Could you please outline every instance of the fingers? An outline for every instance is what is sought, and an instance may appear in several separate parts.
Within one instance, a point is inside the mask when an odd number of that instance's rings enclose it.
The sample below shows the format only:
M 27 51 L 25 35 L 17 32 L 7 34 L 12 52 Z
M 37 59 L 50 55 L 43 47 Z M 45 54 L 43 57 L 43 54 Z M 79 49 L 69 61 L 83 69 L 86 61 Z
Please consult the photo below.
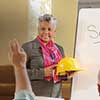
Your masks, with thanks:
M 77 72 L 73 71 L 71 72 L 67 72 L 67 74 L 66 74 L 68 79 L 72 78 L 75 74 Z
M 57 64 L 55 64 L 48 67 L 49 68 L 53 69 L 57 67 Z
M 8 51 L 9 55 L 9 57 L 12 53 L 11 40 L 9 43 L 9 53 Z
M 16 54 L 17 53 L 20 51 L 20 47 L 18 42 L 15 38 L 12 43 L 13 50 Z
M 15 43 L 17 52 L 24 51 L 20 49 L 22 49 L 20 45 L 19 44 L 18 40 L 15 39 L 14 41 Z
M 68 72 L 67 75 L 69 76 L 71 76 L 75 73 L 71 72 Z
M 51 76 L 53 71 L 54 70 L 50 67 L 46 68 L 44 68 L 45 72 L 45 76 Z
M 10 53 L 14 53 L 12 52 L 16 53 L 16 47 L 15 40 L 11 40 L 9 43 Z
M 12 39 L 9 43 L 9 49 L 10 53 L 19 53 L 20 52 L 20 48 L 21 48 L 17 40 L 15 38 L 13 41 Z
M 22 49 L 21 47 L 19 52 L 26 54 L 23 48 Z

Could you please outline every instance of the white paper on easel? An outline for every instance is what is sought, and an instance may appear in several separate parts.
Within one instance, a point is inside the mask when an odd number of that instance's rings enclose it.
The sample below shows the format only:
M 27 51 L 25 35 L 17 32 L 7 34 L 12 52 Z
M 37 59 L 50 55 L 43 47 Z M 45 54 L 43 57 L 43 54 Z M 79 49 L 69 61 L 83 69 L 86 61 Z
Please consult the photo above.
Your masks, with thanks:
M 35 100 L 65 100 L 60 98 L 47 97 L 37 96 L 36 95 Z
M 74 76 L 72 84 L 71 100 L 100 100 L 100 98 L 97 89 L 97 78 L 98 72 L 100 69 L 100 9 L 93 8 L 90 8 L 86 9 L 81 9 L 79 13 L 78 25 L 76 41 L 75 57 L 80 64 L 80 68 L 81 67 L 86 70 L 80 72 Z

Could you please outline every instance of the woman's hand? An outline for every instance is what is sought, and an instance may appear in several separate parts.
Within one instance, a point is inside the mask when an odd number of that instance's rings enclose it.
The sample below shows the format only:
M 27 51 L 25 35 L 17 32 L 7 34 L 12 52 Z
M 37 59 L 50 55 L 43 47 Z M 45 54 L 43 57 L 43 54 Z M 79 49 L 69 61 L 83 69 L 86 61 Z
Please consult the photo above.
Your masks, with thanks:
M 73 76 L 74 76 L 76 72 L 74 71 L 67 71 L 69 72 L 64 72 L 59 75 L 58 75 L 61 80 L 67 80 L 73 78 Z
M 9 54 L 9 59 L 12 64 L 13 65 L 17 68 L 18 68 L 22 67 L 26 65 L 26 57 L 27 59 L 26 54 L 24 51 L 20 46 L 17 40 L 15 39 L 11 41 L 10 40 L 9 47 L 9 51 L 8 56 Z
M 54 65 L 49 66 L 46 68 L 44 68 L 44 71 L 45 77 L 48 76 L 52 76 L 53 72 L 53 70 L 56 66 L 56 64 Z
M 68 71 L 70 72 L 66 72 L 67 78 L 68 79 L 74 78 L 72 77 L 74 76 L 76 72 L 74 71 Z

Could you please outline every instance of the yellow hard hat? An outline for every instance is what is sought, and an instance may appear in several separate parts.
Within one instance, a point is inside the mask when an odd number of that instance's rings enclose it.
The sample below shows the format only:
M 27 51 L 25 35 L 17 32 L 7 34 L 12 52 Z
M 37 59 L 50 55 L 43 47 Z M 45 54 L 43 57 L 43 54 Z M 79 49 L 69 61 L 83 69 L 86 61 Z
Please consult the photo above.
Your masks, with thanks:
M 76 60 L 77 59 L 75 59 L 71 57 L 67 57 L 69 58 L 66 57 L 64 58 L 62 58 L 58 64 L 56 68 L 56 74 L 59 75 L 59 74 L 71 71 L 80 71 L 82 69 L 80 69 L 78 64 Z

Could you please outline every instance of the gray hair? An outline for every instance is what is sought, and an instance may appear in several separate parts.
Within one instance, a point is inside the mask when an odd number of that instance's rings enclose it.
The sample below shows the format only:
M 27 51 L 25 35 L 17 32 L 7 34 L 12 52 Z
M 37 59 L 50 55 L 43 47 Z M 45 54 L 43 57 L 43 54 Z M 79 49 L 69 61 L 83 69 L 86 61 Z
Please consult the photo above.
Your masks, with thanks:
M 45 14 L 39 17 L 39 23 L 45 21 L 47 21 L 49 24 L 49 22 L 53 23 L 56 28 L 56 23 L 57 23 L 56 19 L 53 15 L 47 14 Z

